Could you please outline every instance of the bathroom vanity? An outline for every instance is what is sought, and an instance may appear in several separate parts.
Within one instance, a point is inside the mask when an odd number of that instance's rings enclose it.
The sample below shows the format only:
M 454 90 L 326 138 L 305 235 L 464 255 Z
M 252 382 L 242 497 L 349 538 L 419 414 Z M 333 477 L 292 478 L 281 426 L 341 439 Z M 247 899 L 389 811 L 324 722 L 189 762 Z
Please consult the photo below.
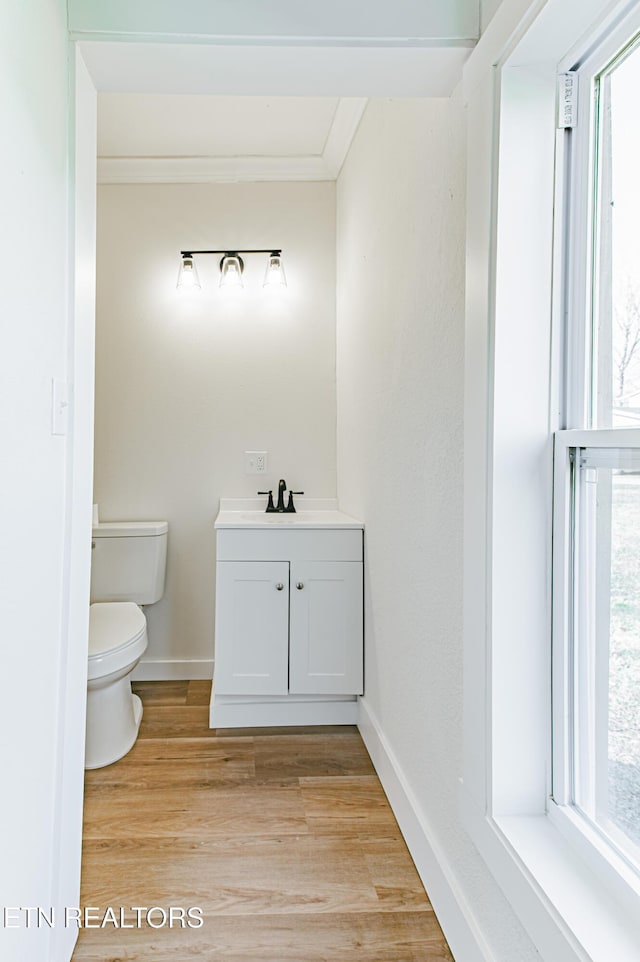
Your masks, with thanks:
M 215 523 L 217 552 L 214 677 L 210 711 L 210 727 L 232 727 L 331 724 L 354 724 L 358 715 L 356 697 L 363 689 L 363 524 L 337 510 L 333 501 L 300 502 L 297 513 L 266 514 L 260 502 L 223 500 Z

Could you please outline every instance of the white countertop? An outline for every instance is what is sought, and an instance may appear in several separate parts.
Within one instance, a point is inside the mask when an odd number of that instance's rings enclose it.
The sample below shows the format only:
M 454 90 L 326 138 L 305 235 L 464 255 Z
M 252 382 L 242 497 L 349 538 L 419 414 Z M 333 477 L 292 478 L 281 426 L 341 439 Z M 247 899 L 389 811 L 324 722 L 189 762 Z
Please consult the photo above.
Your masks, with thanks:
M 362 522 L 338 510 L 336 499 L 308 499 L 301 496 L 295 500 L 296 513 L 266 513 L 266 497 L 261 499 L 220 499 L 220 510 L 215 521 L 215 528 L 271 528 L 275 527 L 312 529 L 319 528 L 334 528 L 362 529 L 364 526 Z

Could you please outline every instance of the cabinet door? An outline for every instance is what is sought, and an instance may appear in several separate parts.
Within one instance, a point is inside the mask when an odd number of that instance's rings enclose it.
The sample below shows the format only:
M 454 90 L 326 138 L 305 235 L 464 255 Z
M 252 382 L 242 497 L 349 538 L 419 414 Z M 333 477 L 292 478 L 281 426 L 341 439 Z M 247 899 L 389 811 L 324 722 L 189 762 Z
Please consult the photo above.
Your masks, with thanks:
M 297 562 L 291 564 L 290 645 L 290 692 L 296 693 L 339 694 L 362 694 L 363 662 L 363 607 L 362 564 L 358 562 Z
M 221 694 L 286 694 L 288 687 L 288 634 L 289 566 L 288 562 L 218 562 L 216 568 L 216 602 L 214 684 L 215 692 Z

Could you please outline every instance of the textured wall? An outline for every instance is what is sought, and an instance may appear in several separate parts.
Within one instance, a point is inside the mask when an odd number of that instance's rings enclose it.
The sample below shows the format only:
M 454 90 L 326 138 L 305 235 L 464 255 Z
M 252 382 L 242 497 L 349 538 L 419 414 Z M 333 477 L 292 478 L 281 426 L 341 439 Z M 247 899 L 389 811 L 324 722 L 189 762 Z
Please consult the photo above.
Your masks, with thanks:
M 374 717 L 449 864 L 450 869 L 499 960 L 532 960 L 536 955 L 463 830 L 458 815 L 458 782 L 462 769 L 462 522 L 465 192 L 463 111 L 455 100 L 378 100 L 370 102 L 338 183 L 337 226 L 337 264 L 338 489 L 342 508 L 363 519 L 366 525 L 365 696 L 370 714 Z
M 254 497 L 257 490 L 276 486 L 279 477 L 312 496 L 335 498 L 335 185 L 321 184 L 277 184 L 104 186 L 99 191 L 95 492 L 102 520 L 163 518 L 170 524 L 166 598 L 148 610 L 150 633 L 149 659 L 197 660 L 212 659 L 215 561 L 213 524 L 220 497 Z M 274 246 L 283 248 L 289 286 L 282 298 L 262 292 L 265 256 L 246 257 L 245 288 L 240 296 L 225 297 L 218 287 L 217 257 L 197 259 L 203 289 L 195 297 L 185 297 L 175 289 L 180 249 L 248 249 Z M 268 450 L 270 471 L 267 476 L 244 476 L 244 450 Z
M 342 506 L 365 519 L 367 526 L 367 700 L 387 733 L 409 733 L 432 758 L 442 757 L 442 769 L 451 768 L 450 744 L 440 735 L 443 725 L 457 731 L 461 681 L 459 654 L 461 627 L 461 515 L 463 330 L 462 325 L 464 214 L 461 140 L 449 131 L 451 108 L 447 101 L 378 101 L 371 103 L 340 179 L 338 213 L 338 313 L 339 489 Z M 434 804 L 442 802 L 441 793 L 434 793 Z M 442 778 L 434 771 L 432 788 Z

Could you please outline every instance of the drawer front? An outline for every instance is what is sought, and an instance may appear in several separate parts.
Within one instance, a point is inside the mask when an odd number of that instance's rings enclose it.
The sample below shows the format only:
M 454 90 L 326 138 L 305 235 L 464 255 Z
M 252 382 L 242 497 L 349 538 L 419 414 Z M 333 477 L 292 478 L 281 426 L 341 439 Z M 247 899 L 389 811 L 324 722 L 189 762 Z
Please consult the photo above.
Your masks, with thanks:
M 264 561 L 363 561 L 363 529 L 307 529 L 289 530 L 219 529 L 217 533 L 217 561 L 242 561 L 247 560 Z

